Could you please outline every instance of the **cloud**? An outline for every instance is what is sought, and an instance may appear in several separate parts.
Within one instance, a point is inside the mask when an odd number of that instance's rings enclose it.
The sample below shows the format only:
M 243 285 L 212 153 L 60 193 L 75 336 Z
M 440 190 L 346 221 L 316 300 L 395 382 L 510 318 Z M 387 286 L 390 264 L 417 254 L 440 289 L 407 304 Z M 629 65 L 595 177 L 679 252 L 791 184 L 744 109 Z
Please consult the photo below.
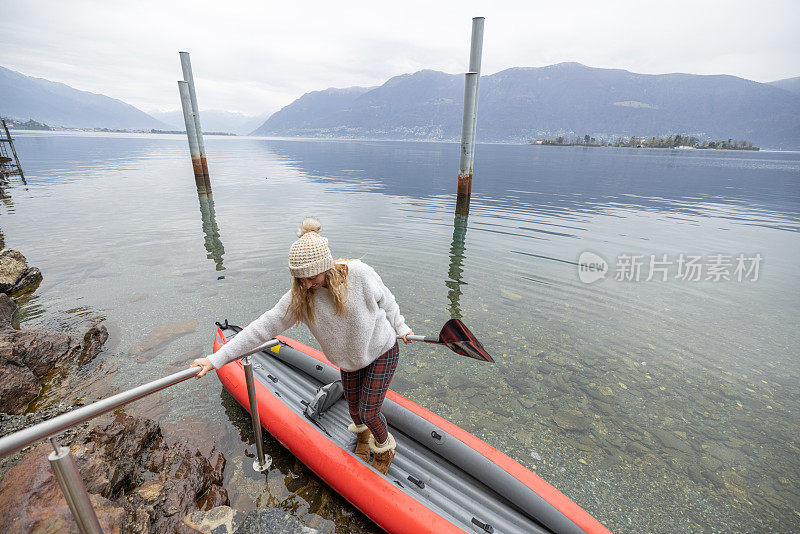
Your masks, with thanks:
M 332 87 L 379 85 L 392 76 L 427 68 L 454 73 L 467 70 L 471 15 L 486 16 L 483 74 L 515 66 L 541 66 L 562 61 L 577 61 L 590 66 L 621 68 L 644 73 L 685 72 L 700 74 L 725 73 L 765 81 L 800 75 L 800 32 L 795 31 L 800 17 L 800 4 L 791 1 L 714 3 L 674 1 L 668 5 L 622 2 L 571 2 L 566 4 L 498 1 L 490 5 L 474 1 L 440 2 L 409 0 L 401 5 L 372 2 L 227 3 L 142 1 L 129 3 L 82 1 L 34 1 L 4 3 L 0 32 L 0 66 L 118 98 L 144 109 L 178 109 L 177 79 L 181 77 L 177 51 L 190 51 L 201 107 L 257 114 L 284 106 L 305 92 Z

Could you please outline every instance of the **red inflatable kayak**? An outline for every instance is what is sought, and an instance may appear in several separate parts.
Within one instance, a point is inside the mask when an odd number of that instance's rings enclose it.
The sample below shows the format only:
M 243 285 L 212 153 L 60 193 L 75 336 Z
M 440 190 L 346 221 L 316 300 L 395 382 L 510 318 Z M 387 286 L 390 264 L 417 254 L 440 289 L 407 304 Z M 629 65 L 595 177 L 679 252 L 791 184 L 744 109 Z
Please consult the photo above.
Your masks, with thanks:
M 609 533 L 605 527 L 571 500 L 519 463 L 466 431 L 389 389 L 382 409 L 397 443 L 396 455 L 387 475 L 383 475 L 354 455 L 355 435 L 346 430 L 350 419 L 345 399 L 341 395 L 339 370 L 327 361 L 322 353 L 295 340 L 279 335 L 280 345 L 252 356 L 253 368 L 261 425 L 318 476 L 383 529 L 391 533 L 449 532 L 492 533 Z M 250 410 L 242 363 L 235 359 L 216 372 L 223 385 L 245 409 Z M 214 352 L 241 329 L 226 323 L 215 333 Z

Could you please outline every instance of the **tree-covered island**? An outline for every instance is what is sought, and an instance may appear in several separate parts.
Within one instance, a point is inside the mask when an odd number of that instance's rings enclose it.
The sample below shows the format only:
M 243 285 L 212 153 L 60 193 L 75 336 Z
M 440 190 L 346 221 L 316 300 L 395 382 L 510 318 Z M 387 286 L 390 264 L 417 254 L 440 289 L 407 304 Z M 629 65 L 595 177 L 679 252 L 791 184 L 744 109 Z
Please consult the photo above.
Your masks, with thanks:
M 586 135 L 572 139 L 562 136 L 551 139 L 533 138 L 529 140 L 529 144 L 538 145 L 565 146 L 608 147 L 651 148 L 701 149 L 736 150 L 761 150 L 749 141 L 745 140 L 701 140 L 694 136 L 687 136 L 676 134 L 665 138 L 661 137 L 616 137 L 612 140 L 600 139 Z

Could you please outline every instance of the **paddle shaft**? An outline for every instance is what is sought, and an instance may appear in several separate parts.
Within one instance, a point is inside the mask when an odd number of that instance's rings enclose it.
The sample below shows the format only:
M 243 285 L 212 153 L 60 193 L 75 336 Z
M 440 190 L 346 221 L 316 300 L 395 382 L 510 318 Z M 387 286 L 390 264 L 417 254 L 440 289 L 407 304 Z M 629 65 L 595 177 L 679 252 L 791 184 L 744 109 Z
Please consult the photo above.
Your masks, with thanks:
M 419 341 L 431 343 L 436 343 L 436 344 L 440 343 L 439 337 L 433 336 L 409 335 L 407 335 L 406 338 L 412 341 Z M 402 336 L 397 336 L 397 339 L 402 339 Z

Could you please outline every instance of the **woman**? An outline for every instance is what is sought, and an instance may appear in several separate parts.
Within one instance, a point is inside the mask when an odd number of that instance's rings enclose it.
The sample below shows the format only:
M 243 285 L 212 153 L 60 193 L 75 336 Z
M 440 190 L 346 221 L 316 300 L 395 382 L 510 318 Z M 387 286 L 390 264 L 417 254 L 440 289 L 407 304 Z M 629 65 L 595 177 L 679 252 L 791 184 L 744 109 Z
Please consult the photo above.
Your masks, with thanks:
M 370 450 L 374 456 L 372 466 L 385 475 L 394 457 L 396 444 L 386 425 L 386 420 L 380 409 L 398 362 L 399 352 L 396 336 L 400 335 L 406 344 L 410 343 L 406 336 L 413 333 L 406 324 L 394 297 L 373 268 L 358 260 L 342 260 L 335 262 L 328 247 L 327 238 L 320 236 L 321 224 L 314 219 L 305 219 L 298 232 L 299 239 L 290 247 L 289 267 L 293 280 L 291 288 L 272 309 L 266 312 L 240 332 L 211 356 L 194 360 L 191 366 L 202 366 L 198 378 L 264 343 L 299 322 L 305 323 L 318 342 L 327 359 L 340 368 L 344 393 L 353 422 L 348 429 L 357 435 L 355 454 L 369 464 Z

